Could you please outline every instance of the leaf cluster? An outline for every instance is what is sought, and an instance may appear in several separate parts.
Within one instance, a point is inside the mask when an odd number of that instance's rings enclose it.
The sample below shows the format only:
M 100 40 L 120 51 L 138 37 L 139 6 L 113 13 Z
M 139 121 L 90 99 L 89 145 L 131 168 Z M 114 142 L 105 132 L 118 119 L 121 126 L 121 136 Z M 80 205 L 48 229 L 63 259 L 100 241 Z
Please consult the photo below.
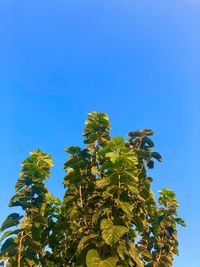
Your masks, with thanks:
M 50 175 L 50 169 L 53 165 L 50 155 L 38 150 L 33 151 L 30 155 L 22 164 L 22 169 L 16 185 L 16 193 L 9 202 L 10 207 L 18 206 L 22 208 L 23 214 L 14 213 L 10 214 L 1 226 L 1 248 L 0 253 L 2 261 L 6 262 L 6 266 L 19 266 L 92 267 L 145 267 L 168 267 L 172 266 L 174 255 L 178 255 L 177 224 L 185 226 L 185 222 L 179 217 L 177 211 L 178 203 L 174 192 L 165 188 L 159 192 L 160 196 L 157 203 L 151 188 L 152 178 L 147 175 L 148 169 L 154 168 L 155 160 L 160 162 L 162 158 L 158 152 L 153 151 L 154 144 L 150 137 L 154 134 L 151 130 L 145 129 L 128 133 L 126 140 L 121 137 L 110 137 L 110 124 L 108 116 L 104 113 L 91 112 L 88 116 L 83 134 L 85 147 L 72 146 L 66 149 L 69 156 L 64 166 L 66 174 L 63 180 L 63 184 L 66 190 L 62 201 L 52 196 L 45 185 L 45 181 Z

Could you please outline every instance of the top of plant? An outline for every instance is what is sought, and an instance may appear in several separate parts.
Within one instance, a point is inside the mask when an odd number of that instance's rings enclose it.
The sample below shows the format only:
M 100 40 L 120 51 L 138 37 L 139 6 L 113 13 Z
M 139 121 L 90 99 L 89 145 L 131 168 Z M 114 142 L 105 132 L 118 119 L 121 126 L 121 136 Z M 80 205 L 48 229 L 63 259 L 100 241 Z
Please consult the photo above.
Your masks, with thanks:
M 126 139 L 119 137 L 111 137 L 109 132 L 111 127 L 108 116 L 104 113 L 93 112 L 88 114 L 83 135 L 86 147 L 70 146 L 66 150 L 70 155 L 64 166 L 66 173 L 63 182 L 66 191 L 62 203 L 51 196 L 42 182 L 49 177 L 50 169 L 52 162 L 50 156 L 38 150 L 33 152 L 29 158 L 23 163 L 21 175 L 16 186 L 17 194 L 11 201 L 11 206 L 20 205 L 27 213 L 21 217 L 17 214 L 11 214 L 3 224 L 1 230 L 7 229 L 10 221 L 14 222 L 12 226 L 17 225 L 18 229 L 11 233 L 4 233 L 1 251 L 2 257 L 7 257 L 11 263 L 20 259 L 22 266 L 38 266 L 79 267 L 145 267 L 168 267 L 172 266 L 174 255 L 178 255 L 177 224 L 185 226 L 185 222 L 178 216 L 177 210 L 178 204 L 174 192 L 166 188 L 160 191 L 160 196 L 157 204 L 151 186 L 153 178 L 148 176 L 147 170 L 154 168 L 155 160 L 160 162 L 162 158 L 160 154 L 154 150 L 154 144 L 150 137 L 154 134 L 149 128 L 138 131 L 129 132 Z M 36 222 L 34 210 L 36 206 L 42 217 Z M 21 246 L 13 257 L 12 246 Z M 27 231 L 31 232 L 32 244 L 25 239 L 28 235 Z M 28 251 L 35 251 L 30 263 L 30 253 L 27 253 L 27 243 L 29 247 Z M 39 190 L 34 192 L 41 198 L 35 198 L 31 190 Z M 6 238 L 12 234 L 12 241 Z M 29 219 L 29 228 L 25 223 Z M 35 230 L 38 234 L 34 235 Z

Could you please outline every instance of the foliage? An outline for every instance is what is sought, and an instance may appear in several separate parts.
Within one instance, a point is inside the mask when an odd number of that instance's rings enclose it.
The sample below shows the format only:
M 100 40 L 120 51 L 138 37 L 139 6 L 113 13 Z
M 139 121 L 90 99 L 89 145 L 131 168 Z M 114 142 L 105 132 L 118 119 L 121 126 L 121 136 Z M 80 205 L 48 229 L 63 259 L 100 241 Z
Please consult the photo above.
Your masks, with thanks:
M 150 137 L 153 133 L 150 129 L 145 129 L 128 133 L 126 141 L 121 137 L 111 138 L 109 133 L 110 127 L 108 116 L 104 113 L 93 112 L 88 114 L 88 118 L 83 134 L 86 147 L 71 146 L 65 150 L 70 156 L 63 167 L 66 172 L 63 182 L 66 191 L 62 202 L 52 196 L 48 191 L 43 181 L 49 178 L 52 161 L 50 156 L 38 150 L 31 152 L 30 157 L 22 163 L 22 170 L 16 185 L 16 193 L 10 201 L 10 207 L 18 206 L 22 208 L 24 214 L 13 213 L 8 216 L 1 226 L 2 237 L 1 254 L 2 261 L 6 262 L 6 266 L 19 266 L 96 267 L 144 267 L 168 267 L 172 266 L 174 255 L 178 255 L 177 224 L 185 226 L 184 221 L 178 217 L 177 210 L 178 204 L 174 192 L 166 188 L 160 191 L 160 196 L 157 204 L 151 188 L 152 178 L 147 175 L 147 169 L 153 169 L 155 160 L 159 161 L 163 160 L 159 153 L 153 151 L 154 144 Z

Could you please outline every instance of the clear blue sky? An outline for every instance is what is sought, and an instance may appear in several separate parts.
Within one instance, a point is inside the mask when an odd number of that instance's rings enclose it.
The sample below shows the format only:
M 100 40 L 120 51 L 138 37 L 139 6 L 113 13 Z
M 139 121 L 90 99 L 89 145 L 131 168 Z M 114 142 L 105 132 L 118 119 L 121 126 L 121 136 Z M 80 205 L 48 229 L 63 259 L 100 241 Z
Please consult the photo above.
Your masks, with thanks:
M 128 131 L 147 127 L 154 129 L 156 148 L 164 157 L 163 164 L 156 164 L 156 168 L 151 174 L 155 179 L 154 188 L 155 192 L 163 187 L 174 189 L 180 202 L 179 212 L 187 223 L 187 228 L 179 230 L 180 257 L 175 259 L 174 267 L 199 267 L 200 211 L 199 191 L 200 185 L 199 171 L 200 129 L 200 0 L 161 1 L 131 0 L 69 0 L 44 1 L 0 0 L 0 177 L 0 222 L 8 213 L 7 203 L 14 192 L 14 186 L 20 170 L 20 162 L 26 158 L 31 150 L 39 147 L 52 155 L 55 163 L 51 179 L 48 183 L 49 189 L 60 198 L 63 192 L 62 183 L 63 175 L 62 166 L 66 159 L 64 148 L 70 145 L 82 145 L 81 135 L 87 113 L 91 111 L 103 111 L 109 114 L 112 124 L 112 135 L 125 135 Z

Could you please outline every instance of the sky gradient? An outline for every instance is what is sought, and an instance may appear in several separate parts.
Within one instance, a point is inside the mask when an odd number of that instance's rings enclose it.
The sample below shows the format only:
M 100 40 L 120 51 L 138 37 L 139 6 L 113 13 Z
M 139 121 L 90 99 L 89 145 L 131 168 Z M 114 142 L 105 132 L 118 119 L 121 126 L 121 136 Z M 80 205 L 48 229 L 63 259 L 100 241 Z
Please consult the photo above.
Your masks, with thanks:
M 150 173 L 155 179 L 153 186 L 156 197 L 159 189 L 166 187 L 175 190 L 180 204 L 179 213 L 186 221 L 187 229 L 179 228 L 180 256 L 174 260 L 174 267 L 199 267 L 200 212 L 199 205 L 199 195 L 200 181 L 199 177 L 200 125 L 199 119 L 200 109 L 200 0 L 167 1 L 91 0 L 24 1 L 0 0 L 0 7 L 0 141 L 0 203 L 1 207 L 0 222 L 12 211 L 7 208 L 7 204 L 14 192 L 14 186 L 19 174 L 21 162 L 27 157 L 30 151 L 39 148 L 52 155 L 54 162 L 51 178 L 47 183 L 50 191 L 61 198 L 63 193 L 62 181 L 64 174 L 62 168 L 67 156 L 63 149 L 71 145 L 82 145 L 82 132 L 87 113 L 93 111 L 108 112 L 112 125 L 112 136 L 125 135 L 129 131 L 150 127 L 154 132 L 155 149 L 163 155 L 164 161 L 156 164 L 155 169 Z

